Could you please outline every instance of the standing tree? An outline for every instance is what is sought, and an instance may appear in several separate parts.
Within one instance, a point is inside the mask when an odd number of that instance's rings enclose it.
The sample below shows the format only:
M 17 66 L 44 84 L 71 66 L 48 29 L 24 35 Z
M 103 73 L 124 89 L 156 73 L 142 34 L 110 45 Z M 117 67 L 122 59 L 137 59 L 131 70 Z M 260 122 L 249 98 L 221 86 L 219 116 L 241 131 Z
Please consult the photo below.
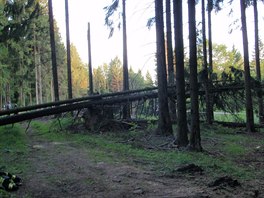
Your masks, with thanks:
M 207 4 L 208 20 L 208 61 L 209 59 L 208 68 L 208 75 L 209 79 L 208 86 L 209 90 L 211 88 L 213 68 L 213 52 L 212 39 L 212 28 L 211 17 L 211 13 L 213 9 L 217 12 L 222 9 L 221 8 L 220 4 L 224 1 L 222 0 L 207 0 Z M 214 116 L 213 112 L 214 102 L 212 97 L 211 99 L 211 94 L 209 99 L 210 101 L 209 105 L 210 105 L 209 109 L 207 113 L 210 111 L 211 115 L 209 117 L 212 121 L 214 120 Z
M 88 41 L 88 56 L 89 62 L 88 62 L 89 78 L 89 94 L 92 95 L 93 93 L 94 88 L 93 87 L 93 78 L 92 63 L 91 47 L 91 38 L 90 27 L 90 23 L 88 23 L 87 39 Z
M 124 91 L 129 90 L 129 82 L 128 65 L 127 47 L 127 40 L 126 15 L 126 0 L 122 0 L 122 6 L 123 14 L 122 18 L 123 22 L 123 89 Z M 127 103 L 124 105 L 123 114 L 123 119 L 127 119 L 131 117 L 130 114 L 130 108 L 129 103 Z
M 171 0 L 166 0 L 166 23 L 167 37 L 166 41 L 167 53 L 167 57 L 168 75 L 168 83 L 170 86 L 174 85 L 175 81 L 174 69 L 173 60 L 173 56 L 172 39 L 171 20 Z M 169 103 L 169 107 L 171 118 L 172 120 L 176 120 L 176 104 L 174 100 L 170 98 Z
M 247 28 L 246 19 L 246 12 L 245 14 L 246 6 L 246 1 L 244 0 L 240 0 L 241 13 L 242 33 L 243 39 L 244 59 L 244 73 L 245 83 L 246 103 L 246 127 L 248 132 L 252 132 L 255 131 L 254 126 L 253 106 L 252 103 L 251 85 L 250 68 L 249 62 L 248 43 Z
M 254 17 L 255 35 L 255 62 L 256 66 L 257 80 L 259 81 L 259 85 L 260 87 L 258 93 L 258 101 L 259 119 L 259 123 L 262 124 L 264 123 L 264 117 L 263 104 L 263 100 L 261 86 L 261 76 L 260 63 L 259 46 L 259 39 L 258 22 L 258 15 L 257 0 L 253 0 L 254 13 Z
M 200 132 L 199 113 L 198 89 L 197 68 L 197 55 L 196 36 L 197 38 L 196 31 L 196 26 L 195 5 L 195 0 L 188 0 L 188 7 L 189 29 L 189 53 L 190 81 L 190 85 L 191 107 L 191 129 L 189 146 L 188 146 L 190 150 L 202 151 Z
M 54 28 L 53 13 L 52 0 L 48 0 L 49 14 L 50 33 L 50 37 L 51 53 L 52 63 L 53 83 L 54 91 L 55 101 L 59 101 L 59 93 L 58 78 L 57 65 L 56 54 L 55 37 L 54 32 Z
M 126 0 L 122 0 L 122 11 L 123 31 L 123 90 L 129 90 L 129 80 L 128 69 L 127 50 L 127 40 L 126 21 Z M 110 18 L 115 12 L 117 9 L 119 4 L 119 0 L 113 0 L 111 5 L 104 8 L 106 11 L 105 23 L 110 30 L 110 34 L 109 37 L 111 37 L 113 35 L 114 27 L 113 28 L 114 23 Z M 125 104 L 124 106 L 123 113 L 123 118 L 126 119 L 130 118 L 130 111 L 129 104 Z
M 186 108 L 186 104 L 185 83 L 184 58 L 183 32 L 182 11 L 182 0 L 173 0 L 174 20 L 175 49 L 176 56 L 176 82 L 177 90 L 176 88 L 177 94 L 177 114 L 178 112 L 177 121 L 178 128 L 177 133 L 177 144 L 180 146 L 187 146 L 188 142 L 188 138 L 187 134 L 188 128 L 187 129 Z
M 209 87 L 208 76 L 208 72 L 207 55 L 207 51 L 206 34 L 206 29 L 205 12 L 205 0 L 202 0 L 201 6 L 202 14 L 202 29 L 203 47 L 203 67 L 204 77 L 203 81 L 205 89 L 206 105 L 206 116 L 207 122 L 208 124 L 212 124 L 212 120 L 213 110 L 211 103 L 210 96 Z
M 159 118 L 157 132 L 159 134 L 167 135 L 171 135 L 173 131 L 172 130 L 172 125 L 169 112 L 168 103 L 167 81 L 166 76 L 166 70 L 165 49 L 164 29 L 163 10 L 163 0 L 155 0 L 155 12 L 156 30 L 156 34 L 157 58 L 157 62 L 158 84 L 158 89 L 159 111 Z
M 68 98 L 71 99 L 72 99 L 72 80 L 71 65 L 71 61 L 70 40 L 69 22 L 69 13 L 68 4 L 68 0 L 65 0 L 65 10 L 66 26 L 66 37 L 67 59 L 67 68 L 68 84 Z

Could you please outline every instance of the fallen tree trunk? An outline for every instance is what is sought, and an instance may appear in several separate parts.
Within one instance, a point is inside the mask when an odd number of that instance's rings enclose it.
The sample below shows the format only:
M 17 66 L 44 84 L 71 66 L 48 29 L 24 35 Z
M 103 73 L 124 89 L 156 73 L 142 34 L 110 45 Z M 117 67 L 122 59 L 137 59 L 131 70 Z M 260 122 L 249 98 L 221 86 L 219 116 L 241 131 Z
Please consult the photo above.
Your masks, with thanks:
M 125 96 L 108 98 L 99 100 L 94 100 L 86 101 L 58 106 L 49 107 L 47 108 L 29 112 L 24 112 L 26 113 L 12 115 L 0 118 L 0 126 L 3 125 L 12 124 L 18 122 L 24 121 L 46 116 L 59 114 L 62 113 L 87 108 L 96 105 L 109 105 L 122 103 L 126 102 L 130 102 L 143 99 L 145 100 L 147 99 L 156 98 L 157 96 L 157 92 L 152 92 L 150 93 L 137 94 L 130 96 L 131 95 Z

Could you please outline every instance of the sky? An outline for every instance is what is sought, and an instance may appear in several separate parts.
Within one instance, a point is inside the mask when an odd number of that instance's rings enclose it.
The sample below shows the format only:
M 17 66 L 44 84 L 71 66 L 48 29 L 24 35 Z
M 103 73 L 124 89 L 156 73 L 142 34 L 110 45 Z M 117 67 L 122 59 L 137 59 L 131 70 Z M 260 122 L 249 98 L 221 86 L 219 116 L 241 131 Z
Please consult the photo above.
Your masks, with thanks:
M 94 68 L 105 63 L 108 63 L 117 56 L 122 60 L 122 30 L 116 29 L 113 37 L 109 38 L 109 29 L 104 25 L 105 14 L 104 7 L 111 4 L 112 0 L 68 0 L 69 4 L 70 30 L 70 40 L 76 47 L 81 58 L 84 63 L 88 62 L 87 32 L 88 22 L 90 22 L 91 30 L 92 66 Z M 154 0 L 127 0 L 127 28 L 128 50 L 128 65 L 136 72 L 139 68 L 145 75 L 147 70 L 153 74 L 155 70 L 155 59 L 156 45 L 155 24 L 150 30 L 146 26 L 148 18 L 154 17 Z M 238 27 L 229 35 L 230 25 L 236 20 L 240 18 L 239 0 L 234 0 L 233 6 L 225 5 L 224 10 L 218 13 L 212 12 L 212 27 L 213 43 L 223 44 L 227 45 L 230 49 L 233 45 L 243 53 L 242 49 L 242 33 L 240 30 L 240 19 L 237 24 L 231 27 Z M 65 17 L 65 0 L 53 0 L 54 17 L 58 25 L 64 44 L 66 40 Z M 249 41 L 249 51 L 252 55 L 254 48 L 254 27 L 253 8 L 249 8 L 247 11 L 248 35 Z M 185 46 L 188 46 L 188 35 L 187 0 L 185 0 L 183 6 L 183 18 Z M 264 6 L 259 4 L 259 22 L 260 38 L 262 38 L 264 25 L 264 13 L 260 13 Z M 197 23 L 201 22 L 200 9 L 200 4 L 196 6 Z M 234 10 L 233 14 L 229 16 L 230 9 Z M 118 14 L 117 19 L 118 22 Z

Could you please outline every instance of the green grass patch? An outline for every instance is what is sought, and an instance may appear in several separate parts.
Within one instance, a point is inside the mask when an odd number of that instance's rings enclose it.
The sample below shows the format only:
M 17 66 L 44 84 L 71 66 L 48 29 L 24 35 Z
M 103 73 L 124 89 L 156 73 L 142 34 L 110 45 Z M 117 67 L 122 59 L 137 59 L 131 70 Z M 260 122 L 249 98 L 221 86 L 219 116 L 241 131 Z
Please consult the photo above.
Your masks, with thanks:
M 250 167 L 243 167 L 238 165 L 232 160 L 234 156 L 238 156 L 243 155 L 250 151 L 243 145 L 249 142 L 255 141 L 257 145 L 263 146 L 263 140 L 256 140 L 247 136 L 235 134 L 232 129 L 225 128 L 218 125 L 209 126 L 201 125 L 202 138 L 216 139 L 220 144 L 215 146 L 211 144 L 207 145 L 203 145 L 206 150 L 217 150 L 225 155 L 225 158 L 220 158 L 208 155 L 207 153 L 197 153 L 181 151 L 155 151 L 138 147 L 134 145 L 125 143 L 119 143 L 133 137 L 139 137 L 143 135 L 143 131 L 138 131 L 134 129 L 130 131 L 122 132 L 99 134 L 78 134 L 80 133 L 73 134 L 68 132 L 64 127 L 73 122 L 69 119 L 61 119 L 60 122 L 57 120 L 46 122 L 32 121 L 31 126 L 34 130 L 34 135 L 38 135 L 38 137 L 52 141 L 61 142 L 68 141 L 80 147 L 96 162 L 105 162 L 112 163 L 121 162 L 138 164 L 139 166 L 144 165 L 146 169 L 156 170 L 158 174 L 165 174 L 171 172 L 181 165 L 190 163 L 194 163 L 203 167 L 208 172 L 213 175 L 222 174 L 228 174 L 243 178 L 251 178 L 255 170 L 251 170 Z M 24 129 L 22 131 L 18 124 L 13 128 L 10 126 L 0 127 L 0 153 L 2 157 L 0 159 L 0 167 L 10 172 L 19 173 L 27 170 L 29 166 L 25 160 L 25 156 L 27 156 L 28 152 L 27 140 Z
M 27 163 L 25 159 L 29 151 L 27 140 L 25 133 L 25 131 L 21 129 L 19 125 L 14 125 L 13 127 L 10 125 L 6 125 L 8 126 L 4 126 L 0 127 L 0 157 L 1 155 L 0 162 L 0 170 L 7 171 L 16 174 L 26 171 Z
M 232 114 L 232 113 L 217 111 L 218 112 L 214 112 L 214 118 L 216 121 L 231 122 L 244 122 L 245 124 L 246 120 L 246 112 L 244 111 L 239 112 L 235 113 Z M 255 112 L 254 114 L 254 121 L 257 125 L 259 122 L 259 118 Z
M 102 162 L 100 161 L 111 163 L 119 162 L 128 163 L 133 163 L 144 166 L 146 169 L 156 170 L 158 174 L 165 174 L 171 172 L 181 165 L 185 164 L 194 163 L 205 168 L 210 175 L 225 174 L 231 175 L 242 178 L 249 178 L 254 175 L 254 171 L 247 167 L 238 166 L 233 160 L 233 156 L 237 156 L 245 154 L 248 150 L 242 144 L 248 141 L 248 136 L 247 138 L 242 135 L 234 134 L 231 129 L 213 125 L 212 127 L 204 126 L 202 124 L 202 138 L 216 138 L 218 142 L 223 143 L 214 148 L 213 145 L 206 146 L 206 150 L 211 149 L 217 149 L 225 155 L 225 158 L 219 158 L 203 153 L 190 152 L 173 150 L 169 151 L 163 151 L 151 150 L 138 147 L 132 144 L 120 143 L 122 140 L 126 140 L 132 137 L 138 137 L 142 136 L 142 132 L 134 130 L 123 132 L 110 133 L 110 132 L 103 134 L 90 134 L 92 133 L 84 134 L 74 134 L 68 133 L 66 129 L 62 132 L 58 132 L 58 128 L 53 128 L 55 123 L 40 123 L 36 122 L 32 125 L 37 129 L 39 134 L 44 138 L 54 141 L 70 141 L 83 148 L 83 151 L 87 153 L 96 162 Z
M 244 147 L 238 144 L 230 143 L 228 144 L 226 144 L 223 148 L 223 150 L 227 153 L 232 156 L 243 155 L 247 154 L 248 152 L 248 150 Z

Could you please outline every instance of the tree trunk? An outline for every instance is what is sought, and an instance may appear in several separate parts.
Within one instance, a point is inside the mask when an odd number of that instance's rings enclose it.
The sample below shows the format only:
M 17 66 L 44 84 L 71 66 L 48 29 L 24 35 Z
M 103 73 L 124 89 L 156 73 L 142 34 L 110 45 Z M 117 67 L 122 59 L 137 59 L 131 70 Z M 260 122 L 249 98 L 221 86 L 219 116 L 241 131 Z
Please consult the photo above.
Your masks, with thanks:
M 166 70 L 165 49 L 164 29 L 163 12 L 163 1 L 161 0 L 155 0 L 155 7 L 156 29 L 156 33 L 157 57 L 157 61 L 158 83 L 158 87 L 159 117 L 158 128 L 156 132 L 159 134 L 168 135 L 172 135 L 172 125 L 169 112 L 168 105 L 168 98 L 167 85 Z
M 0 112 L 2 110 L 3 106 L 3 96 L 1 91 L 0 93 Z M 1 85 L 0 84 L 0 86 L 1 86 Z
M 178 128 L 177 133 L 177 144 L 180 146 L 187 146 L 188 144 L 188 138 L 187 134 L 188 130 L 187 126 L 186 105 L 185 83 L 184 61 L 184 55 L 183 34 L 182 9 L 182 0 L 173 0 L 174 20 L 175 49 L 176 65 L 176 78 L 177 106 L 177 114 L 178 112 L 177 121 Z
M 208 5 L 207 3 L 208 11 L 208 48 L 209 62 L 208 73 L 209 81 L 208 85 L 209 87 L 209 91 L 212 87 L 212 82 L 213 64 L 212 46 L 212 31 L 211 16 L 212 8 L 213 10 L 212 0 L 208 0 Z M 212 122 L 214 119 L 214 111 L 213 113 L 214 107 L 214 103 L 213 96 L 214 95 L 210 94 L 210 106 L 211 116 Z
M 246 15 L 245 11 L 246 9 L 245 0 L 240 0 L 241 12 L 242 32 L 243 39 L 244 59 L 244 73 L 245 83 L 246 103 L 246 120 L 247 130 L 248 132 L 252 132 L 255 131 L 254 126 L 253 108 L 252 101 L 251 87 L 250 67 L 249 62 L 248 43 L 247 29 L 246 20 Z
M 188 6 L 189 28 L 189 50 L 190 56 L 189 60 L 190 72 L 190 86 L 191 108 L 191 131 L 190 136 L 189 149 L 192 150 L 200 151 L 202 150 L 200 133 L 199 112 L 198 91 L 197 67 L 197 60 L 196 31 L 196 27 L 195 6 L 195 0 L 188 0 Z
M 59 101 L 59 94 L 58 77 L 57 67 L 56 52 L 55 39 L 54 28 L 53 13 L 52 0 L 48 0 L 49 13 L 49 17 L 50 33 L 50 39 L 51 51 L 52 67 L 53 79 L 54 93 L 55 101 Z
M 53 81 L 51 78 L 50 83 L 50 91 L 51 101 L 55 101 L 54 90 Z
M 126 22 L 126 0 L 122 0 L 123 14 L 123 90 L 129 90 L 129 82 L 128 69 L 128 65 L 127 48 L 127 39 Z M 130 112 L 130 107 L 129 103 L 127 103 L 124 105 L 123 114 L 123 119 L 128 119 L 131 117 Z
M 88 23 L 88 30 L 87 34 L 88 42 L 88 50 L 89 66 L 89 95 L 92 95 L 93 93 L 94 88 L 93 87 L 93 78 L 92 63 L 91 47 L 91 40 L 90 27 L 90 23 Z
M 40 50 L 40 46 L 38 46 L 39 51 L 39 55 L 37 56 L 38 58 L 38 64 L 39 62 L 38 67 L 38 74 L 39 80 L 38 78 L 39 92 L 39 101 L 41 105 L 43 102 L 43 89 L 42 78 L 42 74 L 41 59 L 40 54 L 41 54 Z
M 260 64 L 259 47 L 259 38 L 258 21 L 258 15 L 257 0 L 253 0 L 254 12 L 254 16 L 255 34 L 255 59 L 256 67 L 257 79 L 259 83 L 258 97 L 258 101 L 259 117 L 259 124 L 264 124 L 264 120 L 263 103 L 262 93 L 261 84 L 261 73 Z
M 173 60 L 173 56 L 172 39 L 171 20 L 171 5 L 170 0 L 166 0 L 166 20 L 167 36 L 167 40 L 166 38 L 167 44 L 167 56 L 168 74 L 168 84 L 172 86 L 175 82 L 174 69 Z M 170 98 L 169 103 L 169 107 L 171 118 L 172 120 L 176 120 L 176 104 L 174 100 Z
M 39 75 L 38 68 L 37 53 L 37 49 L 36 44 L 37 46 L 36 40 L 35 31 L 33 32 L 34 36 L 34 44 L 33 48 L 34 56 L 35 72 L 35 92 L 36 104 L 39 104 L 39 88 L 38 90 L 39 84 L 39 80 L 38 80 L 39 78 L 38 73 Z M 34 28 L 35 30 L 35 25 Z
M 206 32 L 205 9 L 205 0 L 202 0 L 202 8 L 201 6 L 202 14 L 202 28 L 203 46 L 203 68 L 205 75 L 204 74 L 205 78 L 203 80 L 204 87 L 205 91 L 206 105 L 206 120 L 208 124 L 212 124 L 212 116 L 211 118 L 212 112 L 211 112 L 212 110 L 211 105 L 209 87 L 208 76 L 208 72 L 207 55 L 207 49 Z
M 65 11 L 66 27 L 66 40 L 67 56 L 67 68 L 68 84 L 68 99 L 72 99 L 73 95 L 72 97 L 72 82 L 71 65 L 71 58 L 70 43 L 70 39 L 69 22 L 69 13 L 68 4 L 68 0 L 65 0 Z

